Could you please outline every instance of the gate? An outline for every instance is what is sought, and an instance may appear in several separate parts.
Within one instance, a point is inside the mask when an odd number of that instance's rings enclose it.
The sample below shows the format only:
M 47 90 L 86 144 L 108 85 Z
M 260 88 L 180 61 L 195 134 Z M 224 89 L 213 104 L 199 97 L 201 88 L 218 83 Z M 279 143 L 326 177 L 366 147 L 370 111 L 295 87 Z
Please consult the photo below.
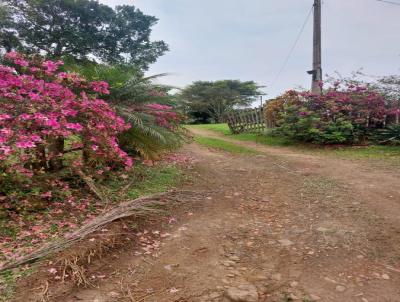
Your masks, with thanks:
M 235 110 L 231 112 L 226 115 L 225 119 L 230 129 L 233 134 L 246 133 L 259 133 L 264 132 L 266 127 L 264 117 L 263 111 L 263 107 L 258 108 L 244 109 Z

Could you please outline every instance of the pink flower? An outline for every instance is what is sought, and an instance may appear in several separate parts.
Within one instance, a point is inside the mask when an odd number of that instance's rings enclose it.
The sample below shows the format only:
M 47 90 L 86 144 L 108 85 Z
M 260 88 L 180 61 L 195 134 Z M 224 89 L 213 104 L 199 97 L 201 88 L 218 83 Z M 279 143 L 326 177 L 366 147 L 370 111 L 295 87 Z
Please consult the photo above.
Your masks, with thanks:
M 50 191 L 43 193 L 40 195 L 42 198 L 51 198 L 52 196 L 52 192 Z
M 49 126 L 53 128 L 58 128 L 59 126 L 59 124 L 57 120 L 55 119 L 48 119 L 45 124 L 47 125 L 45 126 Z
M 68 129 L 79 131 L 82 131 L 83 129 L 82 125 L 78 123 L 67 123 L 66 126 L 67 130 Z
M 32 135 L 29 137 L 31 141 L 36 142 L 41 142 L 42 140 L 40 136 L 38 135 Z
M 3 154 L 7 156 L 11 154 L 12 152 L 12 151 L 11 147 L 7 146 L 3 146 L 0 148 L 0 152 L 1 150 Z
M 12 52 L 14 51 L 6 53 L 4 57 L 7 59 L 8 59 L 12 60 L 20 57 L 20 54 L 16 52 Z
M 24 59 L 20 59 L 18 58 L 14 60 L 14 64 L 21 66 L 21 67 L 25 67 L 29 66 L 29 62 Z
M 109 84 L 106 82 L 104 81 L 90 82 L 90 86 L 93 90 L 94 91 L 103 94 L 109 94 Z
M 19 118 L 19 119 L 24 120 L 28 120 L 32 118 L 32 116 L 30 114 L 24 113 L 20 115 Z
M 12 118 L 12 116 L 8 114 L 0 114 L 0 121 L 7 120 Z
M 31 99 L 31 100 L 35 101 L 39 101 L 43 99 L 42 98 L 39 94 L 31 92 L 30 91 L 28 95 Z
M 61 61 L 54 62 L 52 61 L 46 61 L 42 63 L 42 66 L 48 71 L 46 72 L 52 73 L 56 71 L 60 65 L 63 65 L 63 62 Z
M 77 115 L 78 113 L 78 111 L 77 110 L 69 109 L 64 109 L 63 111 L 62 109 L 62 114 L 66 116 L 71 116 L 73 117 Z
M 16 143 L 16 147 L 23 149 L 27 149 L 36 147 L 36 144 L 34 142 L 30 141 L 20 141 Z
M 34 73 L 40 71 L 41 69 L 37 67 L 31 67 L 30 70 L 30 72 Z

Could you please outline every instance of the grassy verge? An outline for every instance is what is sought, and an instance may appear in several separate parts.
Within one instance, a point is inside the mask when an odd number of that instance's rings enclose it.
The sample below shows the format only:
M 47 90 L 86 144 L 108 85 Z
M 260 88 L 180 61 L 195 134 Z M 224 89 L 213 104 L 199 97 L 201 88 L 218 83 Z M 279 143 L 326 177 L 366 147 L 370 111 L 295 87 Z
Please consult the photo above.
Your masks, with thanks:
M 332 146 L 322 147 L 309 144 L 302 144 L 291 141 L 285 138 L 259 134 L 246 133 L 235 135 L 231 134 L 227 124 L 207 124 L 205 125 L 192 125 L 187 128 L 204 129 L 221 133 L 230 138 L 240 141 L 250 141 L 269 146 L 288 146 L 304 152 L 346 158 L 356 159 L 389 160 L 394 163 L 400 163 L 400 147 L 392 146 L 380 146 L 376 145 L 368 146 L 342 146 L 338 147 Z
M 251 141 L 270 146 L 286 146 L 293 145 L 294 143 L 284 138 L 265 135 L 252 133 L 245 133 L 233 135 L 230 131 L 227 124 L 206 124 L 202 125 L 191 125 L 186 127 L 189 129 L 191 128 L 196 129 L 203 129 L 212 131 L 217 132 L 222 134 L 233 139 L 241 141 Z
M 245 154 L 249 155 L 258 153 L 256 150 L 240 146 L 233 143 L 228 142 L 221 139 L 205 137 L 201 136 L 195 136 L 195 141 L 199 144 L 207 147 L 225 151 L 236 154 Z
M 191 125 L 187 126 L 187 128 L 202 129 L 209 130 L 221 133 L 225 135 L 231 135 L 230 129 L 229 128 L 227 124 L 204 124 L 200 125 Z
M 121 197 L 121 191 L 122 193 L 122 198 L 127 199 L 133 199 L 147 195 L 164 192 L 176 185 L 182 180 L 180 168 L 175 165 L 162 164 L 157 166 L 149 167 L 142 165 L 138 165 L 129 176 L 129 178 L 123 181 L 119 178 L 109 181 L 106 186 L 109 192 L 109 196 L 112 196 L 116 203 Z
M 352 147 L 328 148 L 324 148 L 316 151 L 323 154 L 332 155 L 345 158 L 362 159 L 386 159 L 398 161 L 400 164 L 400 147 L 392 146 L 382 146 L 375 145 L 373 146 L 357 147 Z

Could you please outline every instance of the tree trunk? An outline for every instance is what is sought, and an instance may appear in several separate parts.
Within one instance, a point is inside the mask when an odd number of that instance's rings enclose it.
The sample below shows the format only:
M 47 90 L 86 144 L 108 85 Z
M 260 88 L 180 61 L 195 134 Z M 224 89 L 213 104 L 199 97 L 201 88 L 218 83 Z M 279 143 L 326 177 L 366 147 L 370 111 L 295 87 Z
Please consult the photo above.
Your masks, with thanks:
M 49 168 L 51 172 L 60 171 L 63 167 L 63 161 L 64 143 L 64 139 L 63 137 L 59 137 L 49 143 Z
M 38 171 L 43 170 L 48 170 L 49 166 L 48 168 L 46 157 L 46 150 L 44 145 L 38 145 L 35 151 L 36 155 L 36 161 L 32 164 L 34 170 Z

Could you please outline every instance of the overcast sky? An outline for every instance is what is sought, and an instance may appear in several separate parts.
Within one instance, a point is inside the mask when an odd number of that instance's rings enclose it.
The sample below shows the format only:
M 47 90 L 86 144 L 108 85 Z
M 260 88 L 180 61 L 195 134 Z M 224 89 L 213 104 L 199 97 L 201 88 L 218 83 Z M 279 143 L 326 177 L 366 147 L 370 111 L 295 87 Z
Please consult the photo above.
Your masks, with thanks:
M 311 79 L 305 72 L 311 69 L 312 23 L 310 19 L 290 60 L 278 80 L 273 83 L 301 28 L 312 5 L 313 0 L 119 0 L 99 0 L 108 5 L 128 4 L 134 5 L 147 14 L 153 15 L 160 19 L 153 31 L 153 39 L 167 41 L 171 50 L 150 68 L 150 73 L 172 73 L 162 82 L 180 87 L 197 80 L 239 79 L 244 80 L 254 80 L 261 85 L 269 86 L 264 89 L 270 98 L 297 86 L 309 87 Z M 400 74 L 400 6 L 387 4 L 374 0 L 324 0 L 323 9 L 323 73 L 333 74 L 336 70 L 345 75 L 364 67 L 364 72 L 373 75 Z

